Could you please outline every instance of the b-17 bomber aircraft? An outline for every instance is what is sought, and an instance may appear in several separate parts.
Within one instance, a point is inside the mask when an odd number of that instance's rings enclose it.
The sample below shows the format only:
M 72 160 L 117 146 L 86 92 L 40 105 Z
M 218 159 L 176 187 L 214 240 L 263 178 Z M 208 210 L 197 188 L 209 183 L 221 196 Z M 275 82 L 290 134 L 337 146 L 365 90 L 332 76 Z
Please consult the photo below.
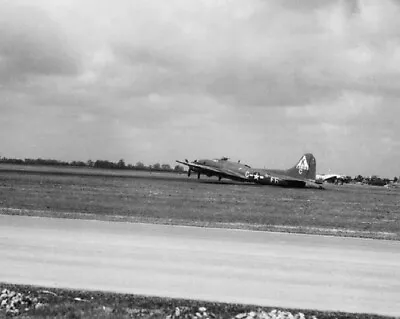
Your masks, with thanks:
M 304 187 L 324 189 L 316 180 L 316 160 L 312 153 L 308 153 L 303 155 L 295 166 L 286 170 L 252 168 L 248 165 L 237 162 L 230 161 L 225 157 L 218 159 L 202 159 L 191 162 L 187 160 L 183 161 L 175 161 L 181 164 L 188 166 L 188 177 L 193 172 L 197 173 L 199 179 L 201 174 L 209 177 L 213 176 L 217 176 L 219 180 L 225 178 L 237 181 L 254 183 L 258 184 L 300 188 Z

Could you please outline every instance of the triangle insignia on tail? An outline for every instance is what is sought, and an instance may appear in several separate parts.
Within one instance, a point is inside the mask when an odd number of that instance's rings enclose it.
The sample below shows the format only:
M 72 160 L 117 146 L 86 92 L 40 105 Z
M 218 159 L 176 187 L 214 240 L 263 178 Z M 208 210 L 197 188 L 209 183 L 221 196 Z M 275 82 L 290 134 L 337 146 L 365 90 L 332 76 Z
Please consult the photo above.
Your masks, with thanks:
M 304 155 L 300 160 L 298 164 L 296 165 L 296 169 L 297 168 L 300 175 L 304 172 L 302 171 L 308 171 L 309 169 L 309 167 L 306 156 Z

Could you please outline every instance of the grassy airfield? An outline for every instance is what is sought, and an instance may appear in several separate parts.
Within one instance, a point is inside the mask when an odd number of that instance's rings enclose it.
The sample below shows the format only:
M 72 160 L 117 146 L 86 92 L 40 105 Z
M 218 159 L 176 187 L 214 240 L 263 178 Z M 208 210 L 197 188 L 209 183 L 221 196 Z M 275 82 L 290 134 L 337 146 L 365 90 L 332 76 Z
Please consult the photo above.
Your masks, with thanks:
M 215 178 L 203 177 L 200 181 L 195 177 L 188 178 L 182 174 L 100 170 L 81 168 L 34 167 L 2 164 L 0 168 L 0 213 L 67 218 L 75 218 L 185 225 L 278 231 L 400 240 L 400 190 L 362 185 L 345 185 L 341 186 L 327 185 L 325 191 L 309 189 L 293 189 L 237 183 L 226 181 L 217 182 Z

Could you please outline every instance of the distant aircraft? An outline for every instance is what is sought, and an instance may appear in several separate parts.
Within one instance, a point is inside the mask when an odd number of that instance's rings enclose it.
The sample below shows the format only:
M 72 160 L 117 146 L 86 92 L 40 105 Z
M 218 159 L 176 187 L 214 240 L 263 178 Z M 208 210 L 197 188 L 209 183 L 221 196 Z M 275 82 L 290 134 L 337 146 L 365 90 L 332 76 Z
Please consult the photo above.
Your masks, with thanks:
M 296 165 L 289 169 L 285 170 L 252 168 L 248 165 L 238 162 L 229 161 L 229 158 L 225 157 L 218 159 L 202 159 L 191 162 L 187 160 L 183 161 L 175 161 L 181 164 L 188 166 L 188 177 L 194 171 L 199 179 L 201 174 L 205 175 L 209 177 L 213 176 L 217 176 L 219 180 L 225 178 L 237 181 L 248 182 L 259 184 L 289 187 L 297 187 L 324 188 L 316 180 L 316 162 L 315 158 L 312 154 L 308 153 L 302 156 Z
M 335 183 L 339 183 L 343 184 L 344 181 L 347 180 L 347 176 L 346 175 L 334 174 L 317 174 L 316 177 L 317 182 L 321 182 Z
M 400 183 L 396 182 L 391 182 L 385 185 L 384 186 L 384 187 L 389 188 L 400 188 Z

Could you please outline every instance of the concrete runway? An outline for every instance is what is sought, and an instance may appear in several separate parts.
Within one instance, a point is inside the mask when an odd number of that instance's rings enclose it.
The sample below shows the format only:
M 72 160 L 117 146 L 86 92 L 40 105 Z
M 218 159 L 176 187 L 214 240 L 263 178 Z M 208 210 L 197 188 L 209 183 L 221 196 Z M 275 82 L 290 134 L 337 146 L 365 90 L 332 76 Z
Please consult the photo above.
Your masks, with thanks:
M 400 315 L 400 242 L 248 231 L 92 221 L 27 217 L 0 215 L 0 282 L 42 285 L 46 286 L 111 291 L 140 294 L 256 304 L 260 305 Z

